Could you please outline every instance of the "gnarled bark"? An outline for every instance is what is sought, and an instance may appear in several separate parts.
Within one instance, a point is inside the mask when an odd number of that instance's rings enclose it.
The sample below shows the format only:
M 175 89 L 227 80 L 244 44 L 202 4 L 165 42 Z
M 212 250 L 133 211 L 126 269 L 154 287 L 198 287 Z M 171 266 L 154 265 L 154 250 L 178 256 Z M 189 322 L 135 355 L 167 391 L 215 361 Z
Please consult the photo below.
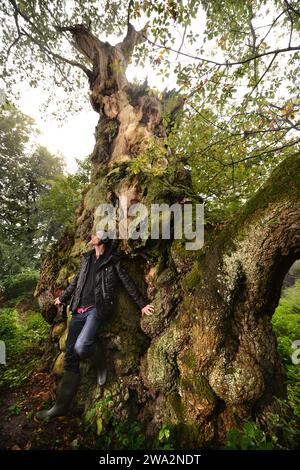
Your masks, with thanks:
M 271 318 L 279 299 L 282 280 L 289 267 L 299 256 L 300 211 L 299 196 L 300 167 L 298 154 L 281 163 L 265 185 L 234 218 L 219 230 L 206 224 L 204 248 L 198 251 L 186 251 L 181 240 L 147 240 L 131 242 L 124 239 L 120 247 L 128 256 L 127 268 L 142 290 L 146 288 L 148 295 L 155 307 L 155 314 L 141 318 L 132 301 L 124 291 L 120 292 L 115 316 L 101 329 L 100 336 L 104 347 L 109 371 L 107 383 L 102 395 L 97 395 L 92 373 L 78 396 L 87 409 L 111 393 L 114 398 L 112 411 L 122 419 L 138 419 L 143 422 L 149 435 L 154 435 L 163 423 L 172 422 L 178 431 L 178 446 L 201 446 L 214 441 L 223 442 L 230 427 L 239 425 L 243 420 L 257 418 L 265 421 L 276 405 L 275 397 L 285 397 L 284 372 L 276 350 L 276 339 L 271 326 Z M 125 69 L 131 52 L 140 35 L 130 25 L 126 38 L 115 46 L 101 42 L 82 26 L 66 28 L 72 32 L 75 45 L 90 61 L 94 67 L 89 74 L 92 106 L 100 115 L 93 154 L 93 181 L 83 195 L 73 233 L 67 232 L 44 261 L 37 293 L 45 317 L 53 324 L 53 338 L 60 338 L 60 352 L 55 360 L 54 372 L 61 375 L 67 323 L 61 328 L 59 318 L 50 301 L 68 284 L 78 265 L 80 253 L 84 250 L 97 221 L 96 208 L 102 202 L 112 202 L 117 208 L 119 200 L 130 204 L 139 201 L 150 207 L 151 202 L 184 203 L 191 186 L 190 175 L 179 168 L 171 182 L 172 190 L 167 191 L 155 184 L 155 177 L 146 179 L 143 175 L 127 176 L 126 169 L 132 160 L 144 151 L 152 138 L 163 145 L 166 132 L 162 124 L 162 112 L 167 109 L 176 112 L 184 101 L 174 93 L 165 94 L 162 99 L 148 95 L 146 84 L 138 86 L 127 83 Z M 168 163 L 166 159 L 160 163 L 162 171 Z

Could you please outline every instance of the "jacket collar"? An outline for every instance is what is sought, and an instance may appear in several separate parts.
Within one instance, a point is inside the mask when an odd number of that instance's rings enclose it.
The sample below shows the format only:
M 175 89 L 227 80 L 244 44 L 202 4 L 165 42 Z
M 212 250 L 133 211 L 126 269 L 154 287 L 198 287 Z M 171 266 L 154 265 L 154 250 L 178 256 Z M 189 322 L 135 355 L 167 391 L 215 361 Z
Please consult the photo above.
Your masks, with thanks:
M 101 257 L 101 258 L 97 266 L 97 270 L 101 267 L 109 262 L 115 253 L 114 254 L 113 247 L 110 245 L 105 251 Z M 94 251 L 94 248 L 82 254 L 88 261 L 90 258 L 90 257 Z

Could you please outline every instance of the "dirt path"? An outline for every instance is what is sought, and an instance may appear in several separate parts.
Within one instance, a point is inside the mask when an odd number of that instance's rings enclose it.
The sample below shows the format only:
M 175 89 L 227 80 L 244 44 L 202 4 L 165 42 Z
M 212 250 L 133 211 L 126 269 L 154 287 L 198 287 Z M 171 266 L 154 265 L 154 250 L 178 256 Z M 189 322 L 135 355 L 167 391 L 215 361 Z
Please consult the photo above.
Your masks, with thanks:
M 59 450 L 76 449 L 79 445 L 82 449 L 83 441 L 80 428 L 80 413 L 72 410 L 67 417 L 58 417 L 47 422 L 39 422 L 34 416 L 37 410 L 42 409 L 47 405 L 51 406 L 53 402 L 51 395 L 52 384 L 51 379 L 48 373 L 33 371 L 30 375 L 26 383 L 17 389 L 12 390 L 8 389 L 0 389 L 0 448 L 14 450 L 43 449 L 54 449 Z

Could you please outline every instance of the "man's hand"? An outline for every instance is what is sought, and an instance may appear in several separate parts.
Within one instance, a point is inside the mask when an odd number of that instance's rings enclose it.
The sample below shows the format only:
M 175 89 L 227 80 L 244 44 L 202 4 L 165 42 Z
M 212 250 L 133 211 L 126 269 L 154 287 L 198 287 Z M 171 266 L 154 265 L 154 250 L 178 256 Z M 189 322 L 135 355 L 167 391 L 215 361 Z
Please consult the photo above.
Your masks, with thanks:
M 142 313 L 143 314 L 150 315 L 152 314 L 154 310 L 154 306 L 151 304 L 147 304 L 147 305 L 143 307 L 141 311 Z
M 58 296 L 54 301 L 55 306 L 56 305 L 60 305 L 61 303 L 60 299 L 59 298 Z

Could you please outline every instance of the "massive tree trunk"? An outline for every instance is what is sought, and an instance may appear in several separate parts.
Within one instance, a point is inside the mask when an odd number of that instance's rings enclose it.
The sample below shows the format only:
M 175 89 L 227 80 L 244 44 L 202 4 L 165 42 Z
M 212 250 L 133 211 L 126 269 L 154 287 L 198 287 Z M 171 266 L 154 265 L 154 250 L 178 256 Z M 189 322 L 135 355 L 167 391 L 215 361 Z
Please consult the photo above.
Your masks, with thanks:
M 77 397 L 87 411 L 112 395 L 111 412 L 121 419 L 141 420 L 149 437 L 155 435 L 163 423 L 172 423 L 178 435 L 178 447 L 198 447 L 213 442 L 224 442 L 229 428 L 239 426 L 245 420 L 257 419 L 265 422 L 276 407 L 276 397 L 285 397 L 284 370 L 277 353 L 275 336 L 271 324 L 271 317 L 278 303 L 284 275 L 300 254 L 300 162 L 297 154 L 280 164 L 261 189 L 234 218 L 222 226 L 205 225 L 204 248 L 187 252 L 184 240 L 122 240 L 119 247 L 127 256 L 126 266 L 140 288 L 145 291 L 156 309 L 153 316 L 142 316 L 126 292 L 120 290 L 115 315 L 99 332 L 109 372 L 106 385 L 102 393 L 97 391 L 93 371 L 85 361 L 82 366 L 86 376 Z M 53 325 L 51 338 L 58 343 L 58 355 L 54 358 L 53 373 L 61 377 L 69 312 L 64 312 L 63 321 L 52 301 L 68 284 L 78 265 L 80 254 L 88 248 L 87 243 L 97 222 L 96 207 L 105 202 L 117 204 L 143 202 L 149 209 L 152 202 L 185 203 L 191 188 L 190 174 L 178 164 L 164 188 L 158 181 L 168 163 L 167 158 L 155 163 L 158 176 L 137 175 L 131 176 L 126 172 L 135 157 L 143 153 L 152 139 L 163 145 L 167 131 L 162 124 L 162 113 L 166 110 L 175 114 L 184 101 L 174 93 L 165 93 L 161 99 L 148 93 L 146 84 L 140 86 L 129 84 L 124 73 L 134 45 L 142 38 L 130 24 L 124 42 L 114 46 L 101 42 L 81 25 L 66 29 L 72 33 L 75 45 L 94 66 L 88 71 L 91 103 L 100 116 L 96 132 L 96 142 L 92 157 L 93 167 L 92 182 L 85 192 L 76 214 L 76 223 L 73 231 L 67 231 L 44 260 L 36 293 L 44 316 Z

